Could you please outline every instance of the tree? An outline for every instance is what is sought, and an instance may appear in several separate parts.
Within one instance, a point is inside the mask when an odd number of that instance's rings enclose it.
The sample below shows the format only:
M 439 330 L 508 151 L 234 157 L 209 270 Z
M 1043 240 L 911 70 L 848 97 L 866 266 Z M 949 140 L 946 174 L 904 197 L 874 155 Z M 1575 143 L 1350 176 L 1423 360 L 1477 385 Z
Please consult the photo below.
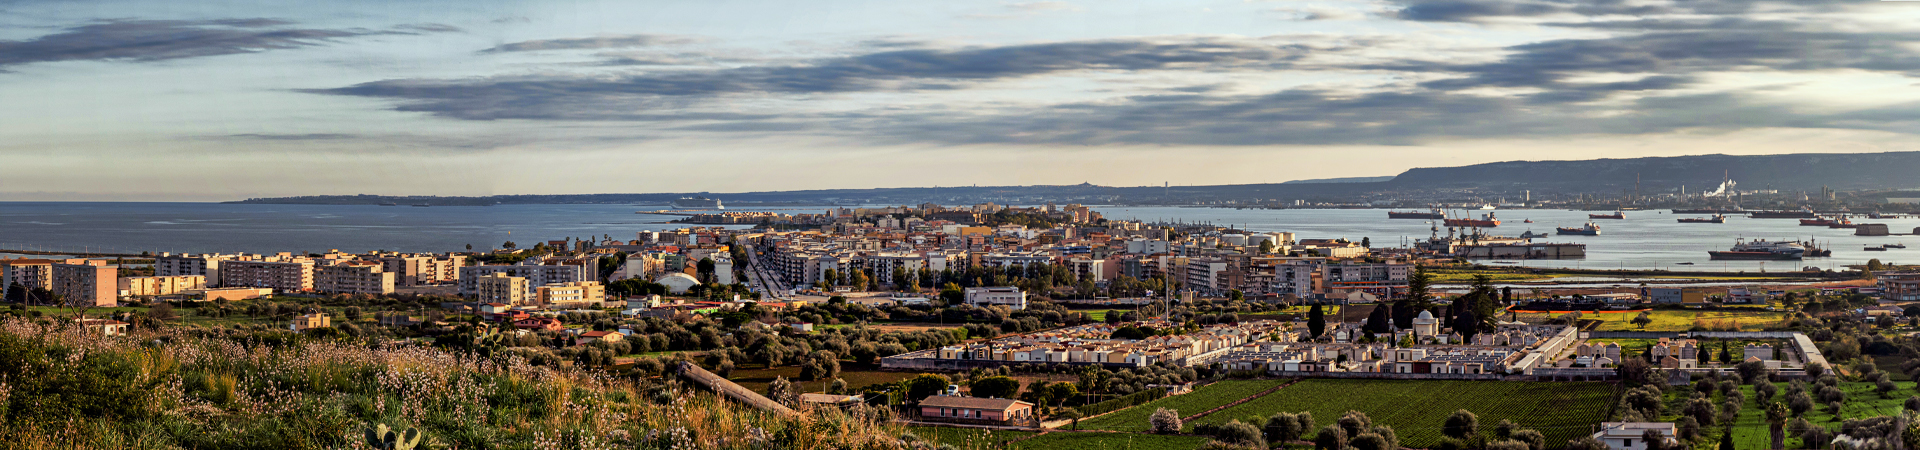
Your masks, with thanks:
M 1257 448 L 1266 448 L 1267 444 L 1258 428 L 1250 424 L 1237 420 L 1233 420 L 1218 429 L 1215 435 L 1216 439 L 1222 442 L 1235 445 L 1247 446 Z
M 1454 331 L 1462 336 L 1462 341 L 1470 343 L 1479 331 L 1480 319 L 1477 314 L 1470 310 L 1461 312 L 1456 322 L 1462 324 Z
M 1443 434 L 1458 439 L 1468 439 L 1478 434 L 1478 420 L 1476 415 L 1464 409 L 1460 409 L 1448 416 L 1443 423 Z
M 1389 447 L 1384 437 L 1370 431 L 1356 436 L 1351 440 L 1350 445 L 1353 450 L 1397 450 L 1397 448 Z
M 1361 243 L 1361 247 L 1371 248 L 1371 244 L 1370 237 L 1363 237 Z
M 1271 254 L 1275 249 L 1275 247 L 1272 240 L 1262 240 L 1259 249 L 1259 253 L 1263 255 L 1267 254 Z
M 1337 425 L 1328 425 L 1321 429 L 1314 440 L 1315 450 L 1346 450 L 1348 446 L 1347 436 L 1342 428 Z
M 1308 326 L 1310 333 L 1310 339 L 1316 339 L 1325 331 L 1326 325 L 1326 320 L 1320 304 L 1314 304 L 1308 312 Z
M 502 248 L 509 249 L 513 249 L 517 247 L 517 244 L 511 241 L 507 241 L 502 244 Z
M 1391 331 L 1390 325 L 1391 321 L 1389 310 L 1392 309 L 1385 304 L 1380 304 L 1375 307 L 1366 320 L 1365 330 L 1370 333 L 1381 334 L 1387 333 Z
M 1772 402 L 1766 409 L 1766 419 L 1770 426 L 1771 444 L 1771 449 L 1783 449 L 1785 436 L 1784 429 L 1787 420 L 1791 413 L 1786 405 L 1778 402 Z
M 1180 432 L 1183 427 L 1181 419 L 1177 411 L 1165 408 L 1157 408 L 1149 417 L 1150 431 L 1157 434 L 1175 434 Z
M 1295 414 L 1280 412 L 1269 417 L 1263 429 L 1267 440 L 1271 442 L 1287 442 L 1299 440 L 1305 430 L 1301 428 Z
M 976 397 L 1005 398 L 1012 398 L 1020 389 L 1020 381 L 1004 376 L 993 376 L 974 381 L 970 387 L 972 395 Z
M 1341 427 L 1348 436 L 1357 436 L 1362 433 L 1366 432 L 1373 428 L 1371 419 L 1365 413 L 1353 410 L 1349 410 L 1336 420 L 1336 424 Z
M 909 399 L 916 402 L 927 397 L 943 392 L 951 384 L 951 380 L 946 376 L 935 374 L 922 374 L 906 381 L 905 386 Z
M 1668 438 L 1658 430 L 1652 429 L 1647 429 L 1641 437 L 1645 445 L 1646 450 L 1665 450 L 1669 449 Z
M 1644 330 L 1645 327 L 1653 322 L 1652 318 L 1650 316 L 1650 311 L 1644 311 L 1631 320 L 1631 323 Z
M 864 270 L 855 270 L 852 273 L 851 285 L 855 291 L 866 291 L 868 286 L 869 280 Z
M 839 378 L 835 378 L 829 386 L 828 393 L 832 394 L 843 395 L 847 394 L 848 386 L 847 382 L 843 379 Z
M 777 376 L 775 380 L 769 383 L 767 388 L 768 398 L 787 406 L 795 406 L 798 402 L 799 393 L 792 384 L 784 376 Z
M 1871 272 L 1883 270 L 1885 266 L 1881 261 L 1876 258 L 1869 260 L 1866 264 L 1866 270 Z

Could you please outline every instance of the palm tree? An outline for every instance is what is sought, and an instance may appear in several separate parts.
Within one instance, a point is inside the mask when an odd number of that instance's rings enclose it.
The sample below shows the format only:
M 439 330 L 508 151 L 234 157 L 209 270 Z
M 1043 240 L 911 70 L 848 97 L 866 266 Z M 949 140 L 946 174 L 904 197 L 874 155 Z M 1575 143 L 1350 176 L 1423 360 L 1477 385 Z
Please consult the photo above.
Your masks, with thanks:
M 1767 407 L 1766 414 L 1766 420 L 1770 424 L 1771 436 L 1771 448 L 1778 449 L 1784 448 L 1784 426 L 1790 414 L 1789 408 L 1783 403 L 1779 402 L 1775 402 Z

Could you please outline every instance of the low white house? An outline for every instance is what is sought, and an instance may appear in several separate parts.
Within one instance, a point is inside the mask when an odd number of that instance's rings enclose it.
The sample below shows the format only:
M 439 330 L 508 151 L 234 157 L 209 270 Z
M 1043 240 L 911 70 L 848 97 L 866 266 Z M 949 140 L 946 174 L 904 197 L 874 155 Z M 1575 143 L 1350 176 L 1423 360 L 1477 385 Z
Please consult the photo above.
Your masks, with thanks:
M 1670 422 L 1602 422 L 1601 430 L 1591 435 L 1613 450 L 1646 450 L 1647 446 L 1644 437 L 1647 430 L 1657 430 L 1668 443 L 1674 443 L 1677 430 L 1675 424 Z

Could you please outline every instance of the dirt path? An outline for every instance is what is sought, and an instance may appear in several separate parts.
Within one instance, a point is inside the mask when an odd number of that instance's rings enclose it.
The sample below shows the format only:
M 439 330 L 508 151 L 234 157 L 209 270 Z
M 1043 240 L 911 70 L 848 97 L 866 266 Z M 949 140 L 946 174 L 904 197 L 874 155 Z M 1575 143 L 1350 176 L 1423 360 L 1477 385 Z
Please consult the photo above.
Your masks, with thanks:
M 1296 378 L 1285 383 L 1233 402 L 1205 411 L 1182 418 L 1182 423 L 1187 423 L 1210 414 L 1242 404 L 1265 396 L 1296 383 L 1302 379 Z

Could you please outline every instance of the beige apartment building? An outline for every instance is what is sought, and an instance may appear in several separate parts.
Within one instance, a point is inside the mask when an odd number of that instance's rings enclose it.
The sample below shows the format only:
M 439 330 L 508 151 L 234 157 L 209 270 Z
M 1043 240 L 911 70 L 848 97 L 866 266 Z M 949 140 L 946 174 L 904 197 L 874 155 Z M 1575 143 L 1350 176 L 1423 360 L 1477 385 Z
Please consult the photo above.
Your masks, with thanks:
M 322 293 L 337 294 L 392 294 L 395 290 L 396 273 L 384 271 L 384 265 L 375 261 L 351 261 L 332 265 L 316 267 L 314 271 L 314 289 Z
M 291 321 L 289 329 L 296 332 L 309 329 L 322 328 L 331 328 L 331 319 L 326 313 L 312 313 L 296 317 Z
M 598 282 L 586 281 L 588 282 L 574 282 L 541 286 L 536 289 L 539 303 L 545 305 L 580 303 L 590 303 L 597 306 L 605 301 L 605 286 Z
M 120 295 L 124 297 L 144 297 L 176 294 L 191 290 L 202 290 L 207 288 L 207 276 L 187 275 L 185 276 L 160 276 L 119 278 L 117 285 Z
M 43 259 L 13 259 L 11 260 L 0 260 L 0 294 L 9 293 L 8 290 L 16 288 L 30 290 L 36 288 L 51 289 L 52 271 L 52 265 L 63 261 Z
M 118 267 L 106 265 L 104 261 L 83 260 L 76 263 L 64 263 L 52 265 L 51 276 L 51 290 L 55 295 L 63 297 L 68 305 L 106 307 L 118 306 L 118 285 L 117 281 Z
M 375 261 L 382 263 L 384 271 L 396 274 L 396 286 L 414 286 L 457 282 L 459 278 L 459 268 L 465 265 L 466 256 L 447 254 L 443 255 L 384 253 L 375 253 L 361 259 Z
M 479 303 L 498 303 L 513 306 L 519 306 L 528 302 L 528 278 L 508 276 L 504 273 L 493 273 L 485 276 L 475 277 L 474 282 L 474 295 Z
M 281 292 L 305 292 L 314 290 L 314 280 L 315 266 L 313 260 L 302 258 L 289 258 L 276 261 L 221 261 L 219 270 L 222 287 L 256 287 L 271 288 Z

